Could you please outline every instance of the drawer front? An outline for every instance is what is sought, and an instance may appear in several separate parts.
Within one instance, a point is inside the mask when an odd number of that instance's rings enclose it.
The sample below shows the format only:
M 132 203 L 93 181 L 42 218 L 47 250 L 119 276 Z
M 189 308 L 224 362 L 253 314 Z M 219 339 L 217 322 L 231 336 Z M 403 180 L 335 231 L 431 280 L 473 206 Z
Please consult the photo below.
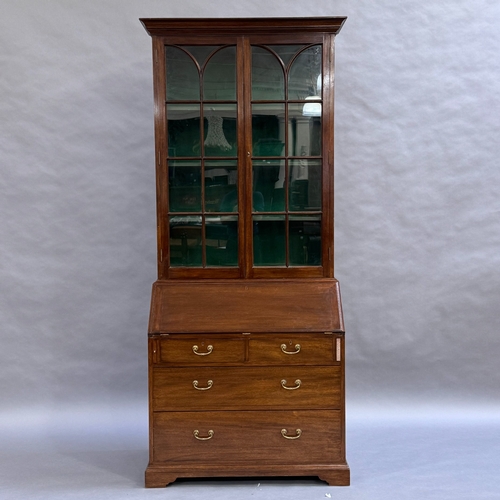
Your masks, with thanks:
M 153 414 L 153 461 L 184 464 L 200 464 L 215 460 L 219 464 L 242 464 L 246 463 L 273 464 L 330 464 L 342 461 L 343 455 L 343 445 L 341 435 L 341 416 L 339 410 L 323 411 L 223 412 L 158 412 Z
M 186 337 L 183 335 L 166 337 L 158 339 L 158 354 L 157 358 L 158 362 L 173 365 L 206 365 L 238 363 L 243 363 L 245 360 L 245 342 L 242 335 L 231 337 L 226 336 L 226 338 L 207 335 L 193 336 Z
M 225 367 L 156 368 L 153 373 L 153 410 L 201 410 L 271 408 L 304 409 L 308 408 L 327 409 L 340 408 L 341 400 L 341 372 L 339 366 L 304 367 L 303 366 L 275 367 Z
M 257 335 L 251 335 L 249 342 L 249 349 L 248 362 L 254 364 L 299 364 L 310 365 L 333 364 L 340 364 L 341 358 L 341 352 L 340 347 L 341 337 L 336 335 L 316 334 L 271 334 Z

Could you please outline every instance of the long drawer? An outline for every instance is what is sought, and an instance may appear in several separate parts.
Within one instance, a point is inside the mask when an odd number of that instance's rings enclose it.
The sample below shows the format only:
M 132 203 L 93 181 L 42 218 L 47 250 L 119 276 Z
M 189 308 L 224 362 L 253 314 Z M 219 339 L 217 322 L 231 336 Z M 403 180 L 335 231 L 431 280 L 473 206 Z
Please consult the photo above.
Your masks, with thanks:
M 276 411 L 260 412 L 254 411 L 232 412 L 154 412 L 153 459 L 155 463 L 163 462 L 193 464 L 210 463 L 215 460 L 219 464 L 257 463 L 262 464 L 329 464 L 343 460 L 341 420 L 340 410 L 322 410 L 320 411 Z
M 339 409 L 341 402 L 341 372 L 339 366 L 276 366 L 266 367 L 246 366 L 237 368 L 219 367 L 154 368 L 152 380 L 152 398 L 153 410 L 222 410 L 259 408 L 264 409 L 274 408 L 295 409 Z

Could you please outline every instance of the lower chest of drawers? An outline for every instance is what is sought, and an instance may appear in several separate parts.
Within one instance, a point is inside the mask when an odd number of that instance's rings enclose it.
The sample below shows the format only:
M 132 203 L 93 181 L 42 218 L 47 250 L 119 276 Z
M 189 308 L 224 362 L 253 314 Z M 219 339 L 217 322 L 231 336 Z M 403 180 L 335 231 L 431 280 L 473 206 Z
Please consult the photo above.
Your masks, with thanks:
M 328 334 L 270 334 L 238 334 L 204 335 L 176 334 L 151 336 L 149 340 L 150 378 L 150 423 L 151 449 L 150 464 L 157 465 L 167 464 L 171 467 L 235 464 L 302 465 L 341 463 L 344 458 L 343 419 L 343 336 Z

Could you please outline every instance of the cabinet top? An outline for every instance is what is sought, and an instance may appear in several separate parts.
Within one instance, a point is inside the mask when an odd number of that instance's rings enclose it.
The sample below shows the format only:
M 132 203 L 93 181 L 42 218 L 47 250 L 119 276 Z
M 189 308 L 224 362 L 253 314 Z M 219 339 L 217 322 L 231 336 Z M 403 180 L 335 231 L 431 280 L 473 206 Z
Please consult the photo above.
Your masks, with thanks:
M 182 31 L 191 30 L 198 36 L 214 34 L 221 35 L 233 34 L 243 35 L 250 33 L 284 34 L 297 32 L 324 33 L 338 34 L 347 17 L 266 18 L 145 18 L 139 19 L 150 36 L 161 36 L 177 34 Z

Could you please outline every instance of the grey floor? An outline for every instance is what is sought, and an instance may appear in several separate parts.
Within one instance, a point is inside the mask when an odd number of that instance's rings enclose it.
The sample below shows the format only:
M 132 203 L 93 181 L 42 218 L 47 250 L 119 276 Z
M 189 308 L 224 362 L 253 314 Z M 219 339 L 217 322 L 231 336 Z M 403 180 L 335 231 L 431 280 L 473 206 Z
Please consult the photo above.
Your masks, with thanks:
M 435 418 L 431 415 L 403 415 L 393 419 L 357 416 L 348 420 L 348 459 L 351 469 L 351 487 L 330 487 L 316 478 L 262 478 L 215 480 L 180 480 L 164 489 L 143 489 L 143 475 L 147 460 L 147 438 L 144 412 L 129 412 L 118 420 L 113 416 L 83 411 L 77 414 L 68 413 L 58 417 L 41 417 L 34 414 L 0 419 L 0 500 L 21 499 L 139 499 L 150 498 L 185 499 L 319 499 L 323 498 L 385 500 L 390 499 L 461 500 L 500 499 L 500 419 L 477 416 L 460 419 L 452 414 Z

